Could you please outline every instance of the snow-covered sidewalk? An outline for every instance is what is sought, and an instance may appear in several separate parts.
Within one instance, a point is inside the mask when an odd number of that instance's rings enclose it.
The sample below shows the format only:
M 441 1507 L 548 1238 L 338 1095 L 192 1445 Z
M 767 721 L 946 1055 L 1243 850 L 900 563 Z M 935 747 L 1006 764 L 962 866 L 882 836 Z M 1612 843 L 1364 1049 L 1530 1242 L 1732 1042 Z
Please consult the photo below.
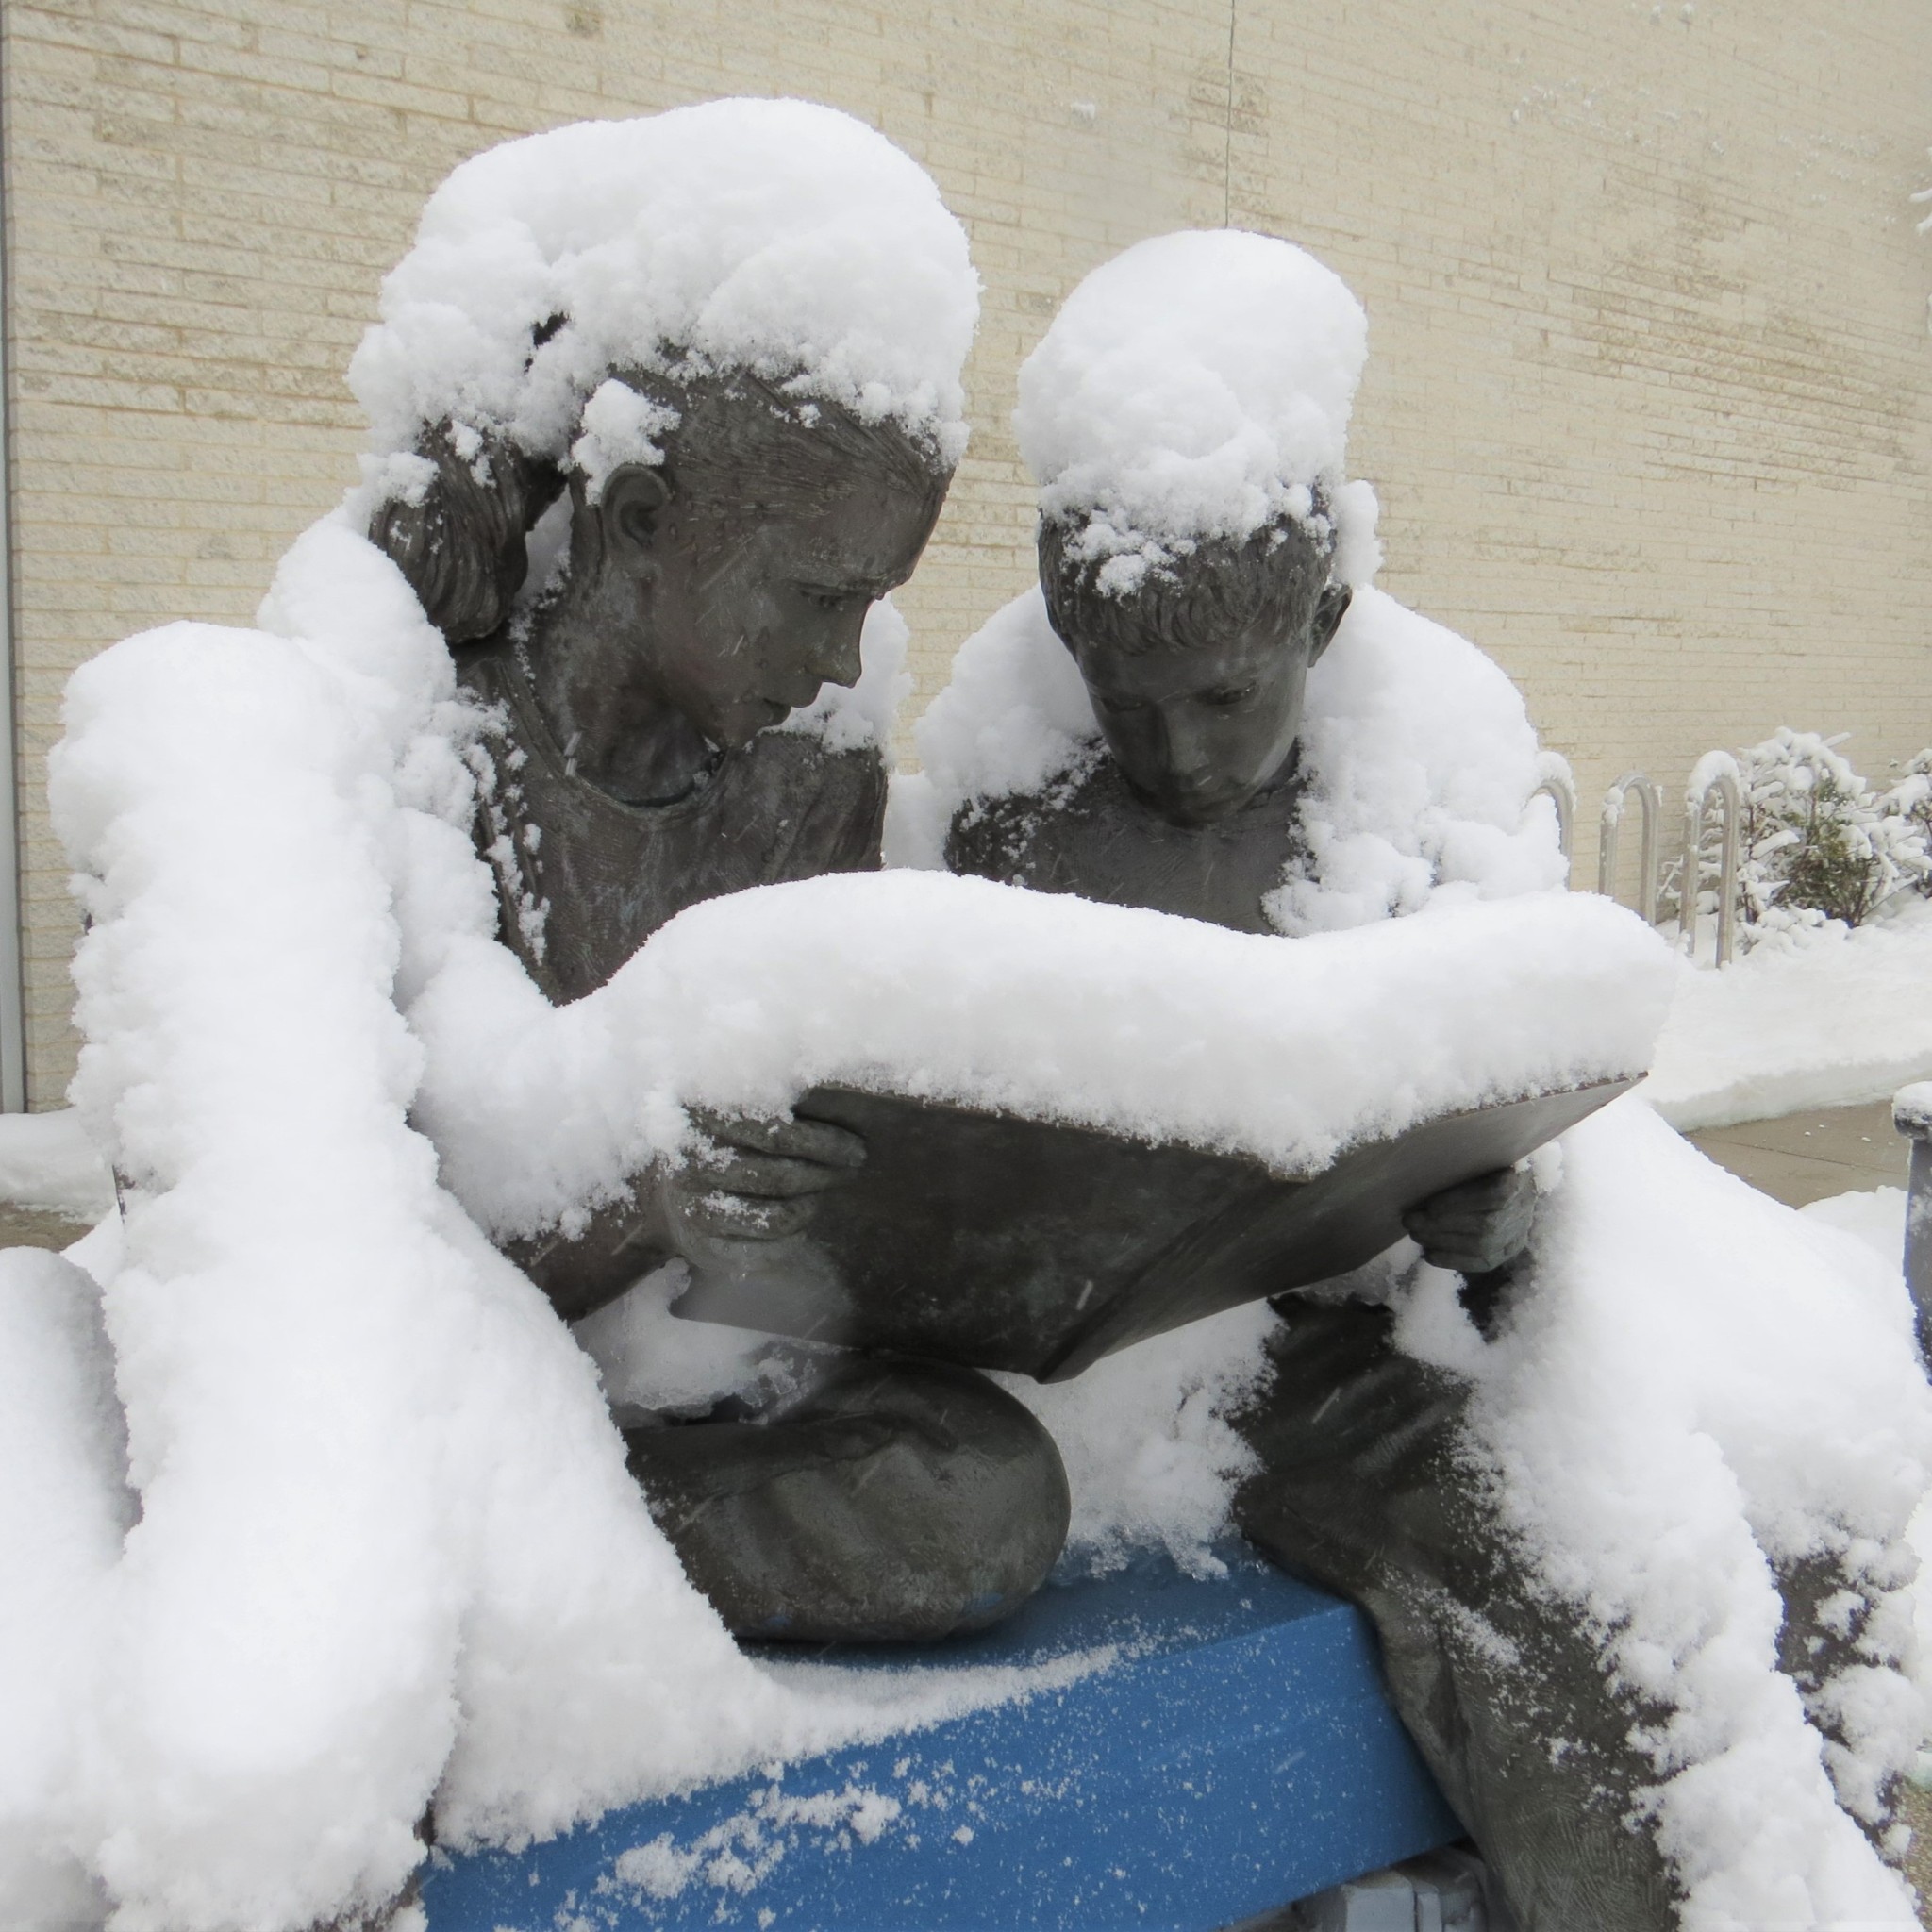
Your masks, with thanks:
M 1644 1094 L 1680 1130 L 1713 1126 L 1888 1099 L 1900 1085 L 1932 1075 L 1932 904 L 1915 900 L 1897 913 L 1857 930 L 1834 927 L 1764 943 L 1722 971 L 1685 966 Z M 1707 938 L 1699 957 L 1709 958 Z

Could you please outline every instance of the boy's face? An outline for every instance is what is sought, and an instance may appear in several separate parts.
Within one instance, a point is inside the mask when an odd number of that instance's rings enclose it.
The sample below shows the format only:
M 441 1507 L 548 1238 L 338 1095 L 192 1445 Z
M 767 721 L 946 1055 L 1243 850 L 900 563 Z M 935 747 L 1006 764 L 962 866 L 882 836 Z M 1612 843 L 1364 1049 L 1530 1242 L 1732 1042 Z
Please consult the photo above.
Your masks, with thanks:
M 1167 819 L 1180 824 L 1202 825 L 1232 816 L 1273 784 L 1286 767 L 1300 730 L 1307 670 L 1330 641 L 1350 599 L 1345 586 L 1325 589 L 1307 623 L 1284 632 L 1277 618 L 1262 618 L 1240 631 L 1187 648 L 1152 641 L 1139 652 L 1076 644 L 1074 653 L 1107 742 L 1132 789 Z

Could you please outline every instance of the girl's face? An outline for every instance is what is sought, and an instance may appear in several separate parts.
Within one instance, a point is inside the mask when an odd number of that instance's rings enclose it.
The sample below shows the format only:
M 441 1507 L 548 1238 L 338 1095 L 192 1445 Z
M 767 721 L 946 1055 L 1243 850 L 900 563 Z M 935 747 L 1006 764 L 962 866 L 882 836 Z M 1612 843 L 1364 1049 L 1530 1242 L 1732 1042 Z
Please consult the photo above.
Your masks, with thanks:
M 939 504 L 908 497 L 904 486 L 867 471 L 859 471 L 810 512 L 773 510 L 752 522 L 711 515 L 702 504 L 668 500 L 648 535 L 652 568 L 638 576 L 640 610 L 662 694 L 715 745 L 734 749 L 817 696 L 823 683 L 851 686 L 860 675 L 860 632 L 870 606 L 908 577 L 933 530 Z

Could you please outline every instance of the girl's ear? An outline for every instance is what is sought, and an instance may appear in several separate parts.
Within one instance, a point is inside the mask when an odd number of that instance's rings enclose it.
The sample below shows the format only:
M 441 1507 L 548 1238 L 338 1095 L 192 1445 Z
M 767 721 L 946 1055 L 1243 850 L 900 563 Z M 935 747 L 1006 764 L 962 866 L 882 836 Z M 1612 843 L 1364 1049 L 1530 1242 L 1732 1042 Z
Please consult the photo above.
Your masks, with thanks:
M 1328 647 L 1352 602 L 1352 588 L 1345 584 L 1330 583 L 1323 591 L 1310 626 L 1309 663 L 1315 662 Z
M 657 552 L 663 512 L 673 491 L 660 469 L 639 464 L 625 464 L 607 477 L 598 507 L 605 554 L 613 566 L 628 575 L 639 578 L 655 575 L 658 566 Z

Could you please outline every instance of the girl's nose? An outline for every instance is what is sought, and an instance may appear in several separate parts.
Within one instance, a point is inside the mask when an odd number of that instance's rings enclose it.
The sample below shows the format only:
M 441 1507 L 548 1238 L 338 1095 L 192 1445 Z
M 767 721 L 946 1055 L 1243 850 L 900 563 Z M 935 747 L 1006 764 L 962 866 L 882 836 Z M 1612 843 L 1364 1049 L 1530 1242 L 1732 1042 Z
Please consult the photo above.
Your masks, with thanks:
M 857 682 L 862 669 L 861 639 L 864 621 L 869 606 L 861 604 L 850 611 L 830 612 L 808 661 L 808 668 L 824 681 L 848 687 Z

